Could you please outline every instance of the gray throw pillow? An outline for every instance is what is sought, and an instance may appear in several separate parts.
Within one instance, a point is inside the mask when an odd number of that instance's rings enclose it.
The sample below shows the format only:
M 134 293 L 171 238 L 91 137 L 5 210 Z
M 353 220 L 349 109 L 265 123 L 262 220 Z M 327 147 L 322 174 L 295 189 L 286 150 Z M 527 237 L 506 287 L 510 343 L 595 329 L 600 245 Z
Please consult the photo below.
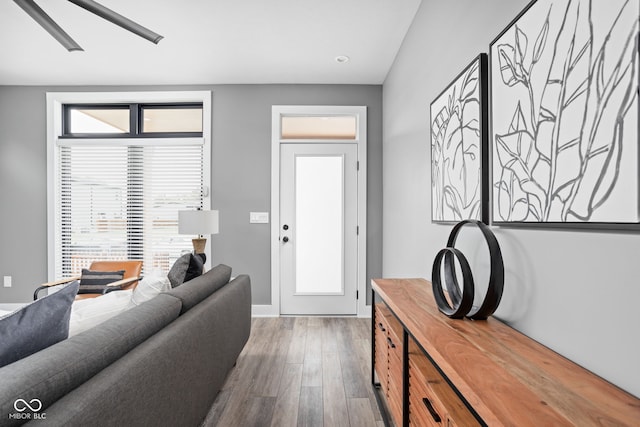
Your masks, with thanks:
M 192 279 L 202 275 L 206 258 L 206 254 L 197 254 L 189 253 L 181 256 L 174 264 L 169 271 L 168 276 L 172 289 Z
M 17 311 L 0 318 L 0 367 L 7 365 L 37 352 L 69 337 L 68 336 L 71 307 L 79 288 L 78 282 L 73 282 L 59 291 L 39 299 Z

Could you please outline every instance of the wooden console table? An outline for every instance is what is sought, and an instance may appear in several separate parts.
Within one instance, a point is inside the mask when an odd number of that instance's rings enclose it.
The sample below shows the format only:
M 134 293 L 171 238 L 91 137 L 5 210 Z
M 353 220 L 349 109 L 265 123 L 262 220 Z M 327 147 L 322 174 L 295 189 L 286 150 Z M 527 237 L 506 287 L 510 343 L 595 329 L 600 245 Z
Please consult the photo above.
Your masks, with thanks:
M 423 279 L 374 279 L 372 286 L 372 381 L 384 401 L 394 423 L 399 426 L 537 426 L 640 426 L 640 400 L 494 318 L 485 321 L 459 320 L 451 319 L 439 312 L 432 294 L 431 283 Z M 376 293 L 381 301 L 376 303 Z

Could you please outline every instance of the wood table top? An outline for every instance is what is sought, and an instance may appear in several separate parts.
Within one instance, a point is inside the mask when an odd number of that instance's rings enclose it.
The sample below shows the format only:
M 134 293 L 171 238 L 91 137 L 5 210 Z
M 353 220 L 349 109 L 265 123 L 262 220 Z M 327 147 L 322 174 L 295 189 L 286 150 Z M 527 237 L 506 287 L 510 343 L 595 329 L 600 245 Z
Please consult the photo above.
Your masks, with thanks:
M 491 316 L 488 320 L 451 319 L 439 312 L 433 296 L 431 283 L 424 279 L 373 279 L 372 287 L 460 393 L 489 426 L 564 426 L 619 425 L 640 426 L 640 400 Z

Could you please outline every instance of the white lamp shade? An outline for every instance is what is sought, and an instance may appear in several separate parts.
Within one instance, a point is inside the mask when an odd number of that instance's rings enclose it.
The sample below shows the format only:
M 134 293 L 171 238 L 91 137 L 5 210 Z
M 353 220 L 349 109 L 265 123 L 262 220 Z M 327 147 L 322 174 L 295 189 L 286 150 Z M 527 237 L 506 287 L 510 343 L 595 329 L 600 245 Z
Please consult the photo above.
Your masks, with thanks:
M 204 235 L 217 234 L 219 231 L 219 212 L 216 210 L 194 210 L 190 211 L 179 211 L 179 234 L 191 234 Z

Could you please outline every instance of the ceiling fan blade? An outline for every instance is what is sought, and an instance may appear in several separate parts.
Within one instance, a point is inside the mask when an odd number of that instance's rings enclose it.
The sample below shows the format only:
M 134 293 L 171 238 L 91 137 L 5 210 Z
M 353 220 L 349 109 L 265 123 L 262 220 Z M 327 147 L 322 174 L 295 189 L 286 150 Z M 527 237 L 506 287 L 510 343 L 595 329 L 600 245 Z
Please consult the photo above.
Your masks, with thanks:
M 67 0 L 72 3 L 119 26 L 156 44 L 164 37 L 148 29 L 100 4 L 92 0 Z
M 32 0 L 15 0 L 13 1 L 28 14 L 43 28 L 50 34 L 69 51 L 84 51 L 60 26 L 59 26 Z

